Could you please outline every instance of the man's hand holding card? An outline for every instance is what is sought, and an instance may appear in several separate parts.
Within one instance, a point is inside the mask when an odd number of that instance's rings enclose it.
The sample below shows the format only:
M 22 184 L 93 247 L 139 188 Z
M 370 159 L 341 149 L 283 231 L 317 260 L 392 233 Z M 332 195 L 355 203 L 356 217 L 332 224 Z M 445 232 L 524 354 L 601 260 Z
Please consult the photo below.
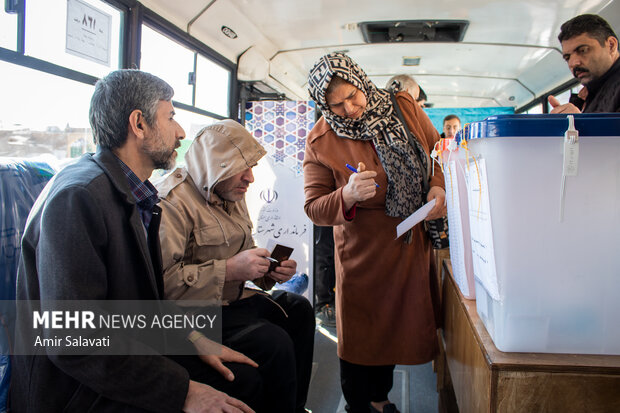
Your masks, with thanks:
M 289 259 L 294 249 L 280 244 L 277 244 L 273 249 L 270 256 L 266 258 L 270 261 L 270 266 L 268 271 L 268 275 L 279 283 L 288 281 L 296 272 L 297 263 L 293 260 Z

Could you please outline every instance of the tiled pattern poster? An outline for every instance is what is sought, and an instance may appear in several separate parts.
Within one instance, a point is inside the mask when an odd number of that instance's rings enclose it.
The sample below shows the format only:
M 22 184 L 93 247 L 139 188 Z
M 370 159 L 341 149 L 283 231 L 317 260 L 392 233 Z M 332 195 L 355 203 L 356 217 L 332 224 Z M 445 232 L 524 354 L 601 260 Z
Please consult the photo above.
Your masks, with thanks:
M 306 137 L 314 125 L 315 110 L 314 102 L 276 101 L 248 102 L 245 117 L 245 126 L 266 149 L 267 154 L 253 170 L 255 181 L 249 188 L 246 199 L 254 227 L 253 233 L 257 246 L 267 248 L 275 242 L 295 249 L 291 258 L 297 261 L 298 273 L 306 273 L 311 279 L 312 267 L 313 226 L 303 210 L 304 200 L 302 163 L 304 158 Z M 312 296 L 312 282 L 310 278 L 309 289 L 305 294 L 310 300 Z

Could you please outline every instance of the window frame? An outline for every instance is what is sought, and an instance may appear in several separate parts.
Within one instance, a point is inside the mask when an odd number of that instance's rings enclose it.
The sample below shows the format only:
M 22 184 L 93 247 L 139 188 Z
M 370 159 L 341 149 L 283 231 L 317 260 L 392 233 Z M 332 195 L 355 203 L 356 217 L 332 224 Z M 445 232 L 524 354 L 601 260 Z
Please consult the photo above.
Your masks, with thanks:
M 237 65 L 206 45 L 180 29 L 151 10 L 132 0 L 101 0 L 121 11 L 121 27 L 119 51 L 120 59 L 120 68 L 140 68 L 139 61 L 141 46 L 141 26 L 145 24 L 165 36 L 185 46 L 209 60 L 230 71 L 229 88 L 228 116 L 213 113 L 195 106 L 173 101 L 174 105 L 182 109 L 202 115 L 218 119 L 232 118 L 239 121 L 238 107 L 239 103 L 237 75 L 236 71 Z M 25 55 L 25 29 L 26 25 L 25 2 L 19 2 L 16 51 L 0 47 L 0 60 L 79 82 L 93 85 L 97 82 L 98 77 L 41 59 Z M 194 71 L 197 65 L 195 56 Z M 192 100 L 195 104 L 195 95 Z
M 174 41 L 190 49 L 195 52 L 194 65 L 194 73 L 196 73 L 197 61 L 197 54 L 201 55 L 205 58 L 217 64 L 230 72 L 228 92 L 228 115 L 225 116 L 208 111 L 195 106 L 195 102 L 196 84 L 193 85 L 193 90 L 192 105 L 186 104 L 172 100 L 174 105 L 185 110 L 214 118 L 219 120 L 229 118 L 238 120 L 238 111 L 239 103 L 237 75 L 237 65 L 231 62 L 222 55 L 172 24 L 151 10 L 144 7 L 143 18 L 141 23 L 156 31 Z
M 17 31 L 17 40 L 16 51 L 0 47 L 0 60 L 10 63 L 22 66 L 86 84 L 93 85 L 97 82 L 98 77 L 38 58 L 26 55 L 25 50 L 26 24 L 25 1 L 18 2 L 19 9 L 17 13 L 18 18 Z M 125 21 L 127 14 L 130 10 L 129 6 L 118 0 L 100 0 L 117 9 L 121 14 L 121 23 L 119 41 L 120 66 L 124 68 L 125 44 L 127 26 Z
M 545 93 L 539 97 L 526 104 L 515 110 L 515 113 L 518 114 L 524 113 L 529 110 L 538 105 L 542 105 L 542 113 L 545 114 L 549 113 L 548 97 L 551 95 L 557 95 L 571 89 L 578 87 L 580 84 L 577 79 L 572 79 L 552 90 Z

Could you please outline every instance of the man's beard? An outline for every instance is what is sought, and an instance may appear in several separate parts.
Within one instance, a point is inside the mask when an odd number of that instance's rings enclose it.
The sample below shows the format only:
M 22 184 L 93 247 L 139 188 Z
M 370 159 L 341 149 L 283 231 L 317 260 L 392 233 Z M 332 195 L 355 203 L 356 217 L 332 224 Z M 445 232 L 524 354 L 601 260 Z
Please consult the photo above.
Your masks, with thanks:
M 155 169 L 161 169 L 168 170 L 172 169 L 175 165 L 176 161 L 174 154 L 175 150 L 173 148 L 172 152 L 168 152 L 164 153 L 164 152 L 159 153 L 159 157 L 152 156 L 152 159 Z
M 167 148 L 164 143 L 163 140 L 158 132 L 156 133 L 145 146 L 144 150 L 150 157 L 153 163 L 155 169 L 161 169 L 168 170 L 173 168 L 175 164 L 175 156 L 174 156 L 176 147 L 171 149 Z

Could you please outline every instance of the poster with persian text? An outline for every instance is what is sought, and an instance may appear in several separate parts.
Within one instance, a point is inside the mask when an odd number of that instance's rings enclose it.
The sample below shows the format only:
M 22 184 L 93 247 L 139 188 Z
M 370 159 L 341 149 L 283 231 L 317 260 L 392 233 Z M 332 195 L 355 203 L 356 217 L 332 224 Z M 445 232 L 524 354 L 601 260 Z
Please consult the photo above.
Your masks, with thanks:
M 267 248 L 273 242 L 294 248 L 292 257 L 297 263 L 298 272 L 308 274 L 310 280 L 308 289 L 304 295 L 312 301 L 312 268 L 313 224 L 303 211 L 304 200 L 302 164 L 304 157 L 306 136 L 314 125 L 315 110 L 313 102 L 277 101 L 249 102 L 246 107 L 245 126 L 267 151 L 267 155 L 261 159 L 253 171 L 255 181 L 249 188 L 246 199 L 253 225 L 254 238 L 258 246 Z

